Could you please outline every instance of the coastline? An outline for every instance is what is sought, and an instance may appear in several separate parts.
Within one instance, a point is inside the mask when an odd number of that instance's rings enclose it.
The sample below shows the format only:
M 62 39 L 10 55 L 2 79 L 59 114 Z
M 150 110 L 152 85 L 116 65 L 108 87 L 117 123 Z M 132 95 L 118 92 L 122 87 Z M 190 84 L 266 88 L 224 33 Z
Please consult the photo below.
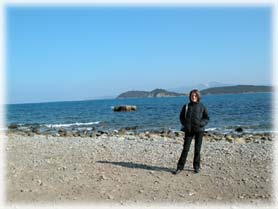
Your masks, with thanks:
M 194 143 L 192 143 L 185 170 L 176 176 L 171 173 L 175 168 L 182 149 L 183 141 L 183 133 L 170 131 L 157 133 L 151 132 L 137 133 L 127 130 L 122 133 L 109 133 L 104 132 L 94 136 L 61 136 L 43 135 L 33 133 L 29 135 L 24 133 L 10 131 L 6 132 L 6 201 L 11 204 L 20 203 L 61 203 L 82 202 L 128 204 L 152 203 L 194 203 L 207 204 L 212 203 L 229 204 L 233 203 L 262 204 L 274 205 L 273 178 L 273 145 L 274 136 L 268 133 L 260 134 L 251 134 L 223 135 L 209 132 L 205 134 L 201 154 L 201 173 L 195 175 L 192 168 L 193 152 Z
M 138 137 L 144 140 L 154 139 L 161 137 L 167 138 L 175 140 L 175 139 L 182 140 L 184 136 L 184 132 L 167 129 L 151 129 L 143 131 L 144 130 L 138 130 L 136 126 L 132 127 L 126 127 L 116 130 L 98 130 L 94 128 L 87 128 L 89 127 L 82 128 L 78 128 L 68 129 L 63 127 L 51 128 L 46 131 L 42 131 L 39 126 L 31 126 L 27 128 L 22 129 L 17 126 L 15 127 L 10 127 L 5 131 L 6 135 L 13 134 L 21 136 L 30 136 L 32 137 L 38 135 L 49 137 L 70 137 L 93 138 L 101 138 L 105 137 L 114 138 L 120 138 L 127 139 L 134 137 Z M 205 130 L 204 135 L 206 141 L 216 141 L 225 140 L 231 142 L 250 143 L 248 142 L 254 141 L 255 143 L 259 143 L 266 140 L 271 141 L 275 138 L 275 133 L 267 131 L 263 132 L 247 132 L 239 127 L 239 131 L 236 130 L 225 133 L 220 132 L 212 130 Z

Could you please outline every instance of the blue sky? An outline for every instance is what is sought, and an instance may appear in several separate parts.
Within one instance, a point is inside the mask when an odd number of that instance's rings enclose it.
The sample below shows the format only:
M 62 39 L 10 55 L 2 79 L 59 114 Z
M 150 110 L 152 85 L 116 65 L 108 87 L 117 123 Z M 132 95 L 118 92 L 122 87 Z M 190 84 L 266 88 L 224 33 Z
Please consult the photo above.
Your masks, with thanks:
M 6 70 L 7 96 L 7 103 L 16 103 L 79 100 L 116 96 L 124 91 L 133 90 L 152 90 L 156 88 L 168 89 L 183 86 L 190 86 L 215 81 L 231 84 L 271 85 L 272 79 L 272 7 L 137 7 L 49 7 L 26 7 L 6 7 L 6 48 L 7 66 Z

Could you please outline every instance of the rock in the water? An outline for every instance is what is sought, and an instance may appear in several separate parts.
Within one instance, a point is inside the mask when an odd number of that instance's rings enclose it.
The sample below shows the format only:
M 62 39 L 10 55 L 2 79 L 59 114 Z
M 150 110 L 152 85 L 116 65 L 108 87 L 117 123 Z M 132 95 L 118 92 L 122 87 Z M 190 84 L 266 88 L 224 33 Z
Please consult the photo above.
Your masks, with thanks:
M 124 105 L 120 106 L 117 106 L 112 109 L 117 112 L 126 111 L 136 111 L 137 109 L 137 107 L 132 105 Z
M 128 131 L 133 131 L 137 129 L 139 127 L 135 126 L 132 126 L 134 127 L 126 127 L 120 128 L 119 132 L 123 132 L 121 133 Z
M 234 130 L 237 132 L 243 132 L 243 128 L 239 127 Z
M 11 124 L 7 127 L 10 129 L 17 129 L 19 126 L 17 124 L 13 123 L 14 124 Z

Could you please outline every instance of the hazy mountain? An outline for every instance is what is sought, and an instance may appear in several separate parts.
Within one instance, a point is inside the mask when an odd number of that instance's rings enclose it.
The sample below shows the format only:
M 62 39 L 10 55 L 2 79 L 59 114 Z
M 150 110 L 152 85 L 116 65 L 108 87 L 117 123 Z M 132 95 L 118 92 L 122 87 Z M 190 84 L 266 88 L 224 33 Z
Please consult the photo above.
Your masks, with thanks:
M 193 86 L 185 86 L 174 88 L 167 89 L 167 90 L 179 93 L 188 93 L 193 89 L 203 90 L 204 89 L 218 87 L 231 86 L 234 84 L 229 84 L 213 81 L 211 82 L 206 83 L 202 84 L 198 84 Z

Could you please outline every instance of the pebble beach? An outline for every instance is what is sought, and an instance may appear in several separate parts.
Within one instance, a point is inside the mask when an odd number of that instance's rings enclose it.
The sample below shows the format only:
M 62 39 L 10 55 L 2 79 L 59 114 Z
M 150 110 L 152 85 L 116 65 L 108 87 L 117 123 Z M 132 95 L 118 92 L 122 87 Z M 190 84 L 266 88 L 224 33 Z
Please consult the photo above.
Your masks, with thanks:
M 68 134 L 47 135 L 30 133 L 24 133 L 16 131 L 7 131 L 6 136 L 6 199 L 7 203 L 66 203 L 77 202 L 110 203 L 123 205 L 134 204 L 176 203 L 181 204 L 195 203 L 206 204 L 232 204 L 237 203 L 263 205 L 270 206 L 274 204 L 274 179 L 273 175 L 274 135 L 266 133 L 258 134 L 219 134 L 211 132 L 205 133 L 201 154 L 201 173 L 195 174 L 192 167 L 194 140 L 193 140 L 185 168 L 179 175 L 173 175 L 172 171 L 176 170 L 176 165 L 183 147 L 183 133 L 167 131 L 161 132 L 150 132 L 136 133 L 131 131 L 107 133 L 103 132 L 94 135 L 72 136 Z

